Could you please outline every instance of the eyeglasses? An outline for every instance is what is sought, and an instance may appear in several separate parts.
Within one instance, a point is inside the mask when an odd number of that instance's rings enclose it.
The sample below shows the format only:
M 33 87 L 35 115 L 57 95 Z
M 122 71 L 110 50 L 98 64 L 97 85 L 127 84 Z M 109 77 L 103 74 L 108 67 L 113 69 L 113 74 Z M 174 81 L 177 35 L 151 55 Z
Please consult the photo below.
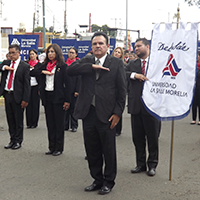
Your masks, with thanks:
M 14 55 L 20 51 L 15 51 L 17 52 L 9 52 L 8 55 Z
M 75 54 L 75 52 L 74 52 L 70 52 L 68 53 Z

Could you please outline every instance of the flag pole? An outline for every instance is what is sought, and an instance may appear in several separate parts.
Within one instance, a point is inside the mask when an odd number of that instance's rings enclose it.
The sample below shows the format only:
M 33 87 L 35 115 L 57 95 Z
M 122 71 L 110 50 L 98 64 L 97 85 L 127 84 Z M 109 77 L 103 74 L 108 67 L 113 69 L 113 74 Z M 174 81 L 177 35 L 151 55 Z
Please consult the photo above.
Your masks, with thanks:
M 170 182 L 172 178 L 172 168 L 173 154 L 173 149 L 174 135 L 174 120 L 172 120 L 171 131 L 171 141 L 170 156 L 170 163 L 169 178 Z
M 172 120 L 171 135 L 171 141 L 170 156 L 170 162 L 169 177 L 170 182 L 172 179 L 172 168 L 173 154 L 173 150 L 174 136 L 174 120 Z M 177 18 L 177 30 L 179 27 L 180 14 L 180 10 L 178 5 L 177 12 L 177 14 L 175 14 L 175 18 Z

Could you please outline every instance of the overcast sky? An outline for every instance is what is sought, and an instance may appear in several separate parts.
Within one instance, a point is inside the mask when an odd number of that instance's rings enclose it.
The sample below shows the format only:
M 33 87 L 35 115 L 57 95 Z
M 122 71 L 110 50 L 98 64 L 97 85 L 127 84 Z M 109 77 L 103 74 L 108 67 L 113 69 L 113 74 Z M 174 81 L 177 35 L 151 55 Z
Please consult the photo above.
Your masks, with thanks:
M 142 0 L 138 1 L 134 0 L 128 0 L 128 29 L 137 30 L 141 30 L 141 36 L 150 39 L 151 31 L 153 27 L 152 22 L 171 22 L 177 20 L 172 18 L 177 11 L 178 4 L 180 7 L 181 22 L 196 22 L 200 21 L 200 10 L 195 6 L 189 7 L 185 0 Z M 126 28 L 126 0 L 67 0 L 67 23 L 69 32 L 73 33 L 75 29 L 80 30 L 78 25 L 89 24 L 89 13 L 91 13 L 92 18 L 91 20 L 92 24 L 102 25 L 106 24 L 111 27 Z M 33 23 L 33 14 L 35 11 L 35 0 L 3 0 L 2 11 L 2 19 L 7 18 L 9 22 L 8 24 L 12 24 L 15 30 L 19 27 L 19 23 L 24 23 L 27 31 L 32 31 Z M 55 30 L 58 31 L 63 30 L 64 24 L 64 19 L 65 1 L 59 0 L 45 0 L 46 27 L 48 28 L 53 25 L 53 18 L 54 20 Z M 42 4 L 42 0 L 38 0 L 40 6 L 39 8 L 40 26 L 42 26 L 43 19 Z M 133 38 L 137 36 L 136 32 L 131 34 Z

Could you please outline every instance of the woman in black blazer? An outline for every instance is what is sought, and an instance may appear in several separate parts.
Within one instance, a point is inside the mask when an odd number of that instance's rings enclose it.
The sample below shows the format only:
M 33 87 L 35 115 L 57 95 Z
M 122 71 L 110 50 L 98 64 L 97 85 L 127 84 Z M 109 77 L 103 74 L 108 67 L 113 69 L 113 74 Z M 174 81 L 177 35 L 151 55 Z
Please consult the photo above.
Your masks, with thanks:
M 64 62 L 64 58 L 61 51 L 60 47 L 56 44 L 51 44 L 47 49 L 47 56 L 41 68 L 35 70 L 34 75 L 41 74 L 39 88 L 40 93 L 42 101 L 42 105 L 44 106 L 46 119 L 46 123 L 48 132 L 49 150 L 44 154 L 49 155 L 57 156 L 63 153 L 64 146 L 64 120 L 65 110 L 69 109 L 70 103 L 70 79 L 66 72 L 67 65 Z
M 40 98 L 38 92 L 39 77 L 38 76 L 36 77 L 31 77 L 30 83 L 31 85 L 31 92 L 28 105 L 26 108 L 26 118 L 27 128 L 36 128 L 38 125 L 39 116 L 40 104 Z M 33 49 L 32 48 L 29 52 L 29 58 L 27 62 L 30 66 L 30 67 L 31 72 L 34 68 L 38 68 L 42 65 L 41 64 L 38 59 L 38 54 L 37 50 Z

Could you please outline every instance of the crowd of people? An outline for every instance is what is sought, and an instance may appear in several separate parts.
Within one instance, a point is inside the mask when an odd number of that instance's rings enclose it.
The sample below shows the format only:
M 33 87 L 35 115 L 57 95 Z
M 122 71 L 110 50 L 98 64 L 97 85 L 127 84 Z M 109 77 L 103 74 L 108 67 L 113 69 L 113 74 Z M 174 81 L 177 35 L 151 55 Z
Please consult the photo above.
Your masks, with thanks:
M 21 148 L 23 140 L 23 114 L 26 109 L 26 120 L 27 128 L 32 129 L 37 128 L 39 118 L 40 98 L 44 107 L 47 131 L 48 135 L 48 151 L 44 154 L 49 155 L 57 156 L 61 155 L 64 149 L 64 131 L 71 129 L 72 132 L 76 132 L 78 127 L 78 119 L 82 119 L 84 144 L 90 173 L 94 180 L 91 185 L 87 186 L 84 191 L 89 192 L 98 190 L 98 194 L 103 195 L 110 193 L 115 184 L 115 180 L 117 172 L 116 145 L 116 137 L 122 134 L 122 115 L 125 107 L 126 97 L 128 93 L 128 112 L 131 116 L 132 141 L 135 147 L 136 157 L 136 167 L 130 171 L 134 173 L 146 172 L 148 176 L 155 176 L 158 163 L 159 144 L 158 140 L 161 129 L 161 122 L 147 112 L 141 100 L 143 86 L 143 82 L 148 80 L 145 75 L 150 51 L 150 45 L 148 40 L 144 38 L 137 39 L 135 43 L 135 53 L 127 51 L 120 47 L 116 47 L 111 55 L 107 53 L 109 48 L 108 37 L 104 32 L 95 32 L 91 39 L 92 51 L 80 60 L 78 57 L 78 53 L 77 49 L 73 47 L 68 50 L 68 59 L 65 61 L 60 47 L 56 44 L 52 44 L 43 52 L 42 61 L 39 60 L 38 53 L 35 49 L 30 50 L 29 55 L 29 59 L 25 62 L 20 59 L 20 47 L 15 44 L 9 46 L 8 58 L 0 64 L 0 70 L 2 73 L 0 87 L 0 96 L 3 95 L 5 99 L 5 109 L 10 137 L 10 142 L 3 148 L 15 150 Z M 196 110 L 199 106 L 194 100 L 193 111 L 193 120 L 191 124 L 196 123 Z M 197 103 L 199 98 L 199 84 L 197 81 L 196 95 Z M 148 144 L 148 156 L 146 150 L 146 144 Z

